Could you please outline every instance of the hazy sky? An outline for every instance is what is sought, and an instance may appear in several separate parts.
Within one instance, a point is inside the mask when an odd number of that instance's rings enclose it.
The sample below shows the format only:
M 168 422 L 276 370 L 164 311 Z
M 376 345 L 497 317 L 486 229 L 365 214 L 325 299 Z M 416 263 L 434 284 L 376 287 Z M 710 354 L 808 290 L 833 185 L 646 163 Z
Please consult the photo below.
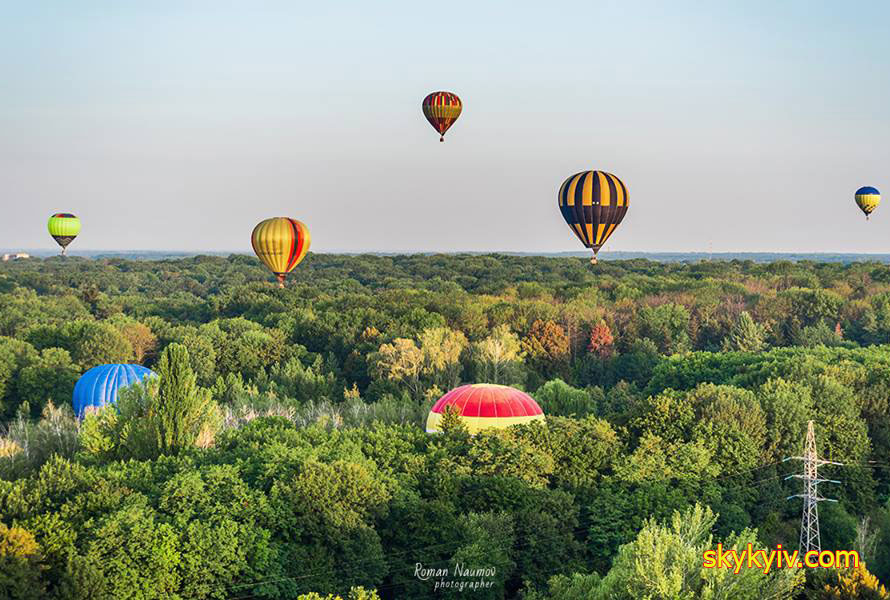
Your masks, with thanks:
M 566 176 L 593 167 L 621 176 L 630 192 L 630 211 L 606 250 L 890 252 L 890 2 L 565 2 L 405 1 L 167 2 L 0 1 L 0 247 L 51 247 L 45 222 L 53 211 L 74 211 L 85 226 L 73 249 L 248 250 L 251 227 L 263 218 L 288 214 L 310 226 L 313 251 L 439 251 L 474 250 L 557 251 L 582 249 L 559 215 L 555 194 Z M 458 93 L 465 110 L 442 144 L 419 110 L 424 95 L 442 89 Z M 888 196 L 867 224 L 851 199 L 859 185 L 875 185 Z

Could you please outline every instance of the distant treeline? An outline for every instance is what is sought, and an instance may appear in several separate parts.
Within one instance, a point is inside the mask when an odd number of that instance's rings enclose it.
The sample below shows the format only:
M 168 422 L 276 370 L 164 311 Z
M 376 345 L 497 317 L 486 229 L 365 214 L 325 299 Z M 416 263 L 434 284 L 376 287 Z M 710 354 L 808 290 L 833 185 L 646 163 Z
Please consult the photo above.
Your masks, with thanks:
M 601 258 L 612 261 L 643 259 L 658 262 L 679 262 L 692 263 L 702 261 L 750 261 L 758 263 L 786 262 L 834 263 L 872 262 L 886 264 L 890 263 L 890 254 L 874 253 L 804 253 L 744 252 L 665 252 L 613 251 L 605 250 L 598 253 Z M 248 251 L 208 251 L 150 250 L 78 250 L 70 250 L 69 255 L 92 259 L 121 258 L 136 260 L 156 260 L 202 256 L 253 255 Z M 461 252 L 419 252 L 409 254 L 413 256 L 506 256 L 519 257 L 588 258 L 592 255 L 588 251 L 538 252 L 517 252 L 465 251 Z M 25 252 L 34 257 L 49 258 L 59 255 L 56 249 L 0 249 L 0 254 L 6 253 Z M 406 254 L 399 252 L 370 251 L 362 252 L 335 252 L 325 253 L 321 255 L 398 257 Z

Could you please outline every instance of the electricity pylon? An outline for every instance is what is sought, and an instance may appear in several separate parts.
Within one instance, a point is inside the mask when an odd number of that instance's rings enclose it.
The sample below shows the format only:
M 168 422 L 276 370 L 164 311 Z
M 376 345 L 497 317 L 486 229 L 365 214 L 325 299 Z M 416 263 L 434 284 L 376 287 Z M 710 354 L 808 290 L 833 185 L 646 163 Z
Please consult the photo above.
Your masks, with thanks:
M 789 475 L 785 480 L 796 478 L 802 479 L 804 483 L 803 493 L 787 497 L 786 500 L 801 497 L 804 501 L 801 522 L 799 545 L 799 555 L 803 556 L 810 551 L 821 552 L 821 546 L 818 513 L 818 503 L 822 501 L 837 502 L 833 499 L 823 498 L 818 495 L 818 483 L 841 483 L 836 480 L 820 479 L 818 475 L 818 467 L 824 465 L 842 465 L 842 463 L 818 459 L 814 430 L 814 422 L 808 420 L 804 456 L 786 457 L 783 462 L 790 460 L 799 460 L 803 461 L 804 474 Z

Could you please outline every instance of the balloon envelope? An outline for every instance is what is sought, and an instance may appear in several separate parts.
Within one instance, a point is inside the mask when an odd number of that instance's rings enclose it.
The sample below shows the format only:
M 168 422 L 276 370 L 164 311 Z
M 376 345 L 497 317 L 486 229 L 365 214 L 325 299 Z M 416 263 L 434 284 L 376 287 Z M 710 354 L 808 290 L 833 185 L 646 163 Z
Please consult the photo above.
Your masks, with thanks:
M 115 404 L 120 390 L 134 383 L 140 382 L 146 377 L 154 375 L 151 370 L 141 365 L 125 364 L 106 364 L 94 367 L 88 370 L 77 382 L 74 389 L 72 403 L 75 414 L 78 418 L 82 418 L 90 407 L 100 408 L 109 404 Z
M 444 134 L 450 128 L 460 115 L 462 110 L 462 104 L 458 96 L 450 92 L 442 91 L 430 93 L 424 100 L 422 104 L 422 109 L 425 116 L 428 121 L 436 131 L 440 133 L 440 141 L 444 141 Z
M 493 384 L 472 384 L 458 387 L 448 392 L 435 403 L 428 416 L 426 427 L 428 433 L 440 432 L 440 422 L 447 407 L 451 407 L 458 412 L 472 434 L 487 428 L 501 428 L 546 419 L 540 407 L 530 395 L 511 387 Z
M 619 178 L 609 173 L 594 170 L 581 172 L 569 177 L 561 186 L 558 193 L 558 205 L 565 221 L 584 246 L 593 250 L 595 263 L 597 253 L 621 222 L 627 212 L 629 200 L 627 188 Z
M 302 261 L 308 251 L 311 240 L 308 228 L 300 221 L 287 217 L 277 217 L 264 220 L 255 226 L 250 240 L 257 256 L 277 277 L 282 287 L 286 275 Z
M 70 213 L 56 213 L 50 217 L 47 225 L 49 233 L 62 248 L 62 254 L 65 254 L 67 247 L 76 237 L 80 233 L 81 225 L 79 218 Z
M 875 188 L 868 185 L 857 190 L 855 194 L 855 201 L 856 203 L 866 216 L 867 220 L 870 215 L 880 203 L 880 192 Z

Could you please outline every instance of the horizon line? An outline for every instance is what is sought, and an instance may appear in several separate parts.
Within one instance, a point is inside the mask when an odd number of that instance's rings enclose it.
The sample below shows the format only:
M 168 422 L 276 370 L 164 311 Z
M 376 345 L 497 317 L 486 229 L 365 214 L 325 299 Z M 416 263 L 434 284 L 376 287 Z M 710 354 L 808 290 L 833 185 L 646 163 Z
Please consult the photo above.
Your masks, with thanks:
M 421 255 L 453 255 L 470 254 L 479 255 L 494 254 L 524 256 L 549 256 L 554 255 L 577 256 L 589 256 L 591 252 L 582 250 L 542 251 L 491 250 L 326 250 L 324 251 L 310 251 L 311 254 L 326 255 L 361 255 L 365 254 L 402 256 Z M 828 256 L 833 255 L 856 256 L 890 256 L 890 249 L 886 252 L 817 251 L 801 250 L 722 250 L 718 251 L 702 250 L 602 250 L 598 255 L 637 254 L 662 255 L 670 254 L 709 255 L 801 255 Z M 160 253 L 188 255 L 255 255 L 249 250 L 215 250 L 211 249 L 191 250 L 170 248 L 160 249 L 139 248 L 135 249 L 103 249 L 87 248 L 68 251 L 68 256 L 76 256 L 84 254 L 108 253 L 121 254 Z M 0 253 L 8 254 L 38 252 L 44 254 L 60 255 L 58 248 L 0 248 Z

